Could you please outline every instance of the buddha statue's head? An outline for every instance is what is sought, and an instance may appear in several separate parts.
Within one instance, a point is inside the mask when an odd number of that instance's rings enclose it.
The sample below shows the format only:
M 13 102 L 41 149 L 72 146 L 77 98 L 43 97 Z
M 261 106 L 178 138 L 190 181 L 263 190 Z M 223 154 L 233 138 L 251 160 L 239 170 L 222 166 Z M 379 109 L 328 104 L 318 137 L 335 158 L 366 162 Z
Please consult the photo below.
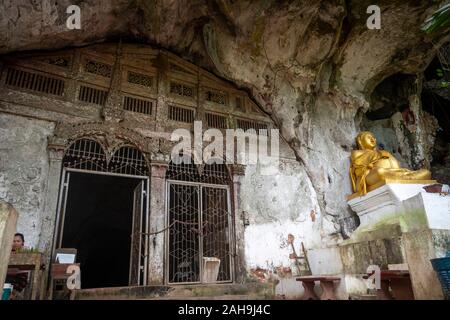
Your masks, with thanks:
M 359 149 L 364 150 L 368 150 L 366 149 L 372 150 L 376 148 L 377 143 L 376 139 L 372 133 L 368 131 L 364 131 L 359 133 L 356 139 L 357 144 Z

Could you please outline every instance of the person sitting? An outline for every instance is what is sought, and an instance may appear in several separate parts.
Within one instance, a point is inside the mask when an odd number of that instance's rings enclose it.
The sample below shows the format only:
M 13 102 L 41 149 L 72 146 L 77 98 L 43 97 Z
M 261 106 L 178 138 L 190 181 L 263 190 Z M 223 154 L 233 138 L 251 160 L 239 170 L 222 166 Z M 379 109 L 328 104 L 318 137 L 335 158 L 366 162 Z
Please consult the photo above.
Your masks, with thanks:
M 13 292 L 10 299 L 14 300 L 13 299 L 17 298 L 17 293 L 21 293 L 28 283 L 29 271 L 22 271 L 16 268 L 8 268 L 7 274 L 5 282 L 13 285 Z M 12 249 L 10 254 L 16 254 L 26 247 L 23 245 L 25 244 L 24 235 L 21 233 L 16 233 L 14 236 Z
M 21 249 L 25 248 L 24 243 L 25 243 L 24 239 L 24 235 L 21 233 L 16 233 L 14 236 L 12 250 L 12 252 L 20 251 Z

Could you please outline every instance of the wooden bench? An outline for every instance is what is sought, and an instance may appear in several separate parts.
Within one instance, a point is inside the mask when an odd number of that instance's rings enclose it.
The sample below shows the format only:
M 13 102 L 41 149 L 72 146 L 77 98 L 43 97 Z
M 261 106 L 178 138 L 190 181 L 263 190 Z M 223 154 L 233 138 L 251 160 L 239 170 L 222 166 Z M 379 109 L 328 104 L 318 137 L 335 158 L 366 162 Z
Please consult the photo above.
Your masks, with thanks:
M 377 300 L 414 300 L 414 297 L 409 271 L 397 270 L 382 270 L 380 273 L 380 289 L 377 289 Z M 370 273 L 362 278 L 367 279 L 374 273 Z
M 335 290 L 335 282 L 341 280 L 341 278 L 337 276 L 322 276 L 315 275 L 311 276 L 307 276 L 297 277 L 295 281 L 301 281 L 305 291 L 303 297 L 302 295 L 302 300 L 318 300 L 319 298 L 314 291 L 315 281 L 319 281 L 322 289 L 322 293 L 320 297 L 320 300 L 337 300 L 334 292 Z

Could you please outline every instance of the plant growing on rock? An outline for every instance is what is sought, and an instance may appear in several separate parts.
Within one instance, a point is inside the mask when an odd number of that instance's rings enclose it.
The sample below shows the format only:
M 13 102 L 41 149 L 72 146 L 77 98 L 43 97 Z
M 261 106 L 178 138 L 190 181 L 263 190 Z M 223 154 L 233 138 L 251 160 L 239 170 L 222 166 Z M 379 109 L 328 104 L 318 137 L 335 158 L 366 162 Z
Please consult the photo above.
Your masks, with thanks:
M 446 4 L 434 12 L 432 16 L 426 20 L 422 26 L 422 30 L 429 34 L 436 32 L 449 25 L 450 23 L 450 4 Z

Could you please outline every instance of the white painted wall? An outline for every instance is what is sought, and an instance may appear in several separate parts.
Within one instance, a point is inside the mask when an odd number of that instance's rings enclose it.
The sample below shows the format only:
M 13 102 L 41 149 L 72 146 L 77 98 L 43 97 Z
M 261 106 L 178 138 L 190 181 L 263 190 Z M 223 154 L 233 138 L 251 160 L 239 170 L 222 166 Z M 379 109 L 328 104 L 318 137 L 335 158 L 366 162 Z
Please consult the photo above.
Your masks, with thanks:
M 248 268 L 260 268 L 273 270 L 277 267 L 291 267 L 292 271 L 296 270 L 293 260 L 289 259 L 289 254 L 293 251 L 287 243 L 288 234 L 293 234 L 295 238 L 295 247 L 297 254 L 301 254 L 301 240 L 307 249 L 320 244 L 320 235 L 321 219 L 314 193 L 309 184 L 303 169 L 295 160 L 280 160 L 280 167 L 278 173 L 271 175 L 261 175 L 261 168 L 257 166 L 247 166 L 246 173 L 242 183 L 240 196 L 242 209 L 248 213 L 250 225 L 245 228 L 245 245 L 246 263 Z M 311 216 L 311 210 L 315 211 L 315 221 L 313 222 Z

